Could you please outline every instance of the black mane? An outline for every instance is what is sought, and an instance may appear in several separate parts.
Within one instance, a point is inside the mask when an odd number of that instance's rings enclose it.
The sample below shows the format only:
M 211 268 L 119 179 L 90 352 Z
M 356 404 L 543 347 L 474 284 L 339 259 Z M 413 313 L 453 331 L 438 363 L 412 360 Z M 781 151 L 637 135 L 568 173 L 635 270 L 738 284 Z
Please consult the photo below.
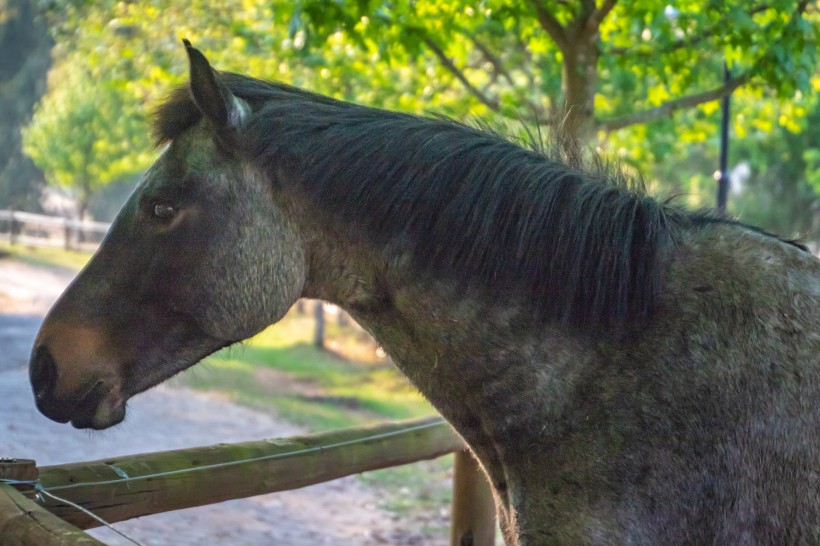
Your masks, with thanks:
M 587 171 L 567 166 L 546 153 L 523 148 L 501 137 L 445 119 L 432 119 L 352 105 L 280 84 L 264 82 L 235 74 L 223 73 L 220 80 L 238 97 L 247 101 L 254 111 L 242 139 L 251 158 L 267 166 L 275 183 L 292 185 L 324 211 L 363 230 L 374 243 L 384 245 L 400 240 L 409 249 L 420 271 L 443 271 L 466 284 L 490 289 L 499 294 L 514 290 L 533 302 L 535 315 L 575 326 L 602 327 L 621 325 L 649 316 L 662 286 L 664 256 L 674 243 L 680 213 L 645 195 L 641 185 L 604 169 Z M 201 118 L 185 87 L 179 89 L 158 109 L 153 132 L 158 143 L 170 141 Z M 278 178 L 282 171 L 289 173 L 285 181 Z

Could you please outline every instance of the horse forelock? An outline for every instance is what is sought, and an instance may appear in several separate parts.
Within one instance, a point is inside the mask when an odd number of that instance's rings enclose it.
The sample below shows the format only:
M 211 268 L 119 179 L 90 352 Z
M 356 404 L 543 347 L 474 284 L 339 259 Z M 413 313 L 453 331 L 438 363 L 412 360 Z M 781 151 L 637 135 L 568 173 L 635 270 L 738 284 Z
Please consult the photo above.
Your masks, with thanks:
M 651 314 L 663 281 L 663 255 L 674 244 L 679 212 L 645 195 L 642 184 L 599 162 L 589 169 L 568 166 L 552 151 L 526 149 L 499 135 L 449 120 L 425 118 L 353 105 L 279 84 L 228 73 L 219 75 L 230 91 L 247 102 L 253 110 L 243 138 L 249 154 L 276 178 L 283 161 L 298 166 L 283 184 L 289 184 L 337 221 L 362 227 L 374 243 L 386 246 L 399 238 L 409 246 L 417 268 L 449 274 L 463 284 L 486 286 L 489 293 L 522 292 L 540 318 L 585 327 L 622 325 Z M 154 116 L 154 137 L 159 144 L 171 140 L 201 119 L 186 87 L 175 90 Z
M 185 84 L 174 89 L 154 111 L 152 117 L 152 135 L 155 145 L 159 147 L 168 143 L 203 119 L 202 114 L 192 99 L 189 85 Z M 218 78 L 236 97 L 244 100 L 252 109 L 256 109 L 268 101 L 291 97 L 298 97 L 318 103 L 339 103 L 332 99 L 284 84 L 264 81 L 238 74 L 220 71 Z

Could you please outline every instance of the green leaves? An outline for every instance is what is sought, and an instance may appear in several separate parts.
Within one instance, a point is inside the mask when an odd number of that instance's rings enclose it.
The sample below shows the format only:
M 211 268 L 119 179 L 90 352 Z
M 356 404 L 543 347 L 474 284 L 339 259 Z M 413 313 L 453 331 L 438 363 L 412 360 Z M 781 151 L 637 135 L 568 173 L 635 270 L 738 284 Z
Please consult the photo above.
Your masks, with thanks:
M 43 113 L 70 91 L 81 98 L 104 92 L 98 113 L 124 124 L 80 125 L 66 118 L 51 122 L 48 139 L 29 137 L 29 150 L 43 163 L 49 148 L 85 143 L 85 135 L 73 135 L 68 125 L 95 127 L 89 170 L 102 181 L 114 176 L 107 171 L 142 168 L 152 153 L 144 137 L 146 113 L 172 87 L 187 78 L 180 37 L 187 37 L 203 50 L 215 67 L 287 82 L 343 99 L 380 107 L 423 113 L 436 112 L 459 118 L 481 117 L 533 126 L 566 122 L 565 105 L 587 116 L 591 129 L 586 136 L 626 164 L 642 169 L 717 148 L 718 119 L 717 102 L 684 102 L 688 98 L 722 87 L 724 61 L 730 65 L 734 77 L 748 76 L 748 83 L 733 92 L 735 138 L 763 139 L 781 127 L 792 133 L 805 125 L 801 120 L 811 109 L 806 100 L 817 91 L 817 44 L 820 33 L 820 14 L 814 4 L 789 0 L 675 0 L 620 1 L 608 12 L 606 0 L 539 0 L 539 4 L 509 0 L 222 0 L 193 0 L 183 5 L 166 0 L 138 3 L 114 1 L 50 0 L 50 15 L 57 40 L 55 74 L 83 73 L 81 80 L 52 76 L 50 93 L 29 132 L 57 113 Z M 53 167 L 52 180 L 65 180 L 71 169 Z M 64 104 L 80 117 L 82 101 L 64 99 Z M 613 119 L 627 120 L 622 129 L 607 131 Z M 704 160 L 702 176 L 709 177 L 714 167 Z M 687 191 L 689 182 L 673 181 L 672 187 Z
M 73 189 L 80 204 L 81 212 L 85 210 L 92 193 L 101 186 L 147 167 L 150 161 L 149 146 L 145 130 L 145 116 L 131 106 L 138 102 L 125 86 L 114 81 L 95 82 L 85 71 L 72 71 L 70 64 L 51 73 L 52 90 L 41 102 L 36 109 L 31 123 L 23 132 L 24 149 L 44 172 L 49 183 Z

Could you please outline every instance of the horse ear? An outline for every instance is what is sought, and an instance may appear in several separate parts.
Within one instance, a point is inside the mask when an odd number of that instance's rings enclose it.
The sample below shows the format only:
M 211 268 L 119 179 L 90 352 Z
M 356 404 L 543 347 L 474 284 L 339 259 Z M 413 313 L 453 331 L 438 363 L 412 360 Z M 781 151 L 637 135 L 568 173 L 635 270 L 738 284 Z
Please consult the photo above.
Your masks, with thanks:
M 189 59 L 190 73 L 190 87 L 193 100 L 202 113 L 219 129 L 231 127 L 235 128 L 240 125 L 246 110 L 242 101 L 234 96 L 217 78 L 207 59 L 200 51 L 193 47 L 187 39 L 183 39 Z

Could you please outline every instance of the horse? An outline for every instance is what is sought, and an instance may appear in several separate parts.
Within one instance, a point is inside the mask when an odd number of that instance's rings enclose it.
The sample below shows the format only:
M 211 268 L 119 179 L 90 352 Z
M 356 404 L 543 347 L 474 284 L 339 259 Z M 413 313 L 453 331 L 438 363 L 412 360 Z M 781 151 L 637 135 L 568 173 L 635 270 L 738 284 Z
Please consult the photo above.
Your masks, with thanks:
M 359 106 L 291 87 L 212 69 L 206 57 L 186 41 L 191 79 L 157 109 L 152 132 L 162 151 L 118 216 L 98 252 L 48 313 L 31 350 L 30 377 L 38 409 L 49 418 L 79 428 L 104 429 L 124 420 L 127 399 L 193 365 L 212 352 L 246 339 L 279 320 L 299 297 L 319 298 L 340 305 L 373 334 L 409 379 L 466 440 L 486 474 L 495 496 L 504 539 L 508 545 L 585 544 L 820 544 L 820 261 L 799 244 L 742 223 L 655 199 L 613 167 L 569 164 L 554 153 L 447 119 L 422 117 Z

